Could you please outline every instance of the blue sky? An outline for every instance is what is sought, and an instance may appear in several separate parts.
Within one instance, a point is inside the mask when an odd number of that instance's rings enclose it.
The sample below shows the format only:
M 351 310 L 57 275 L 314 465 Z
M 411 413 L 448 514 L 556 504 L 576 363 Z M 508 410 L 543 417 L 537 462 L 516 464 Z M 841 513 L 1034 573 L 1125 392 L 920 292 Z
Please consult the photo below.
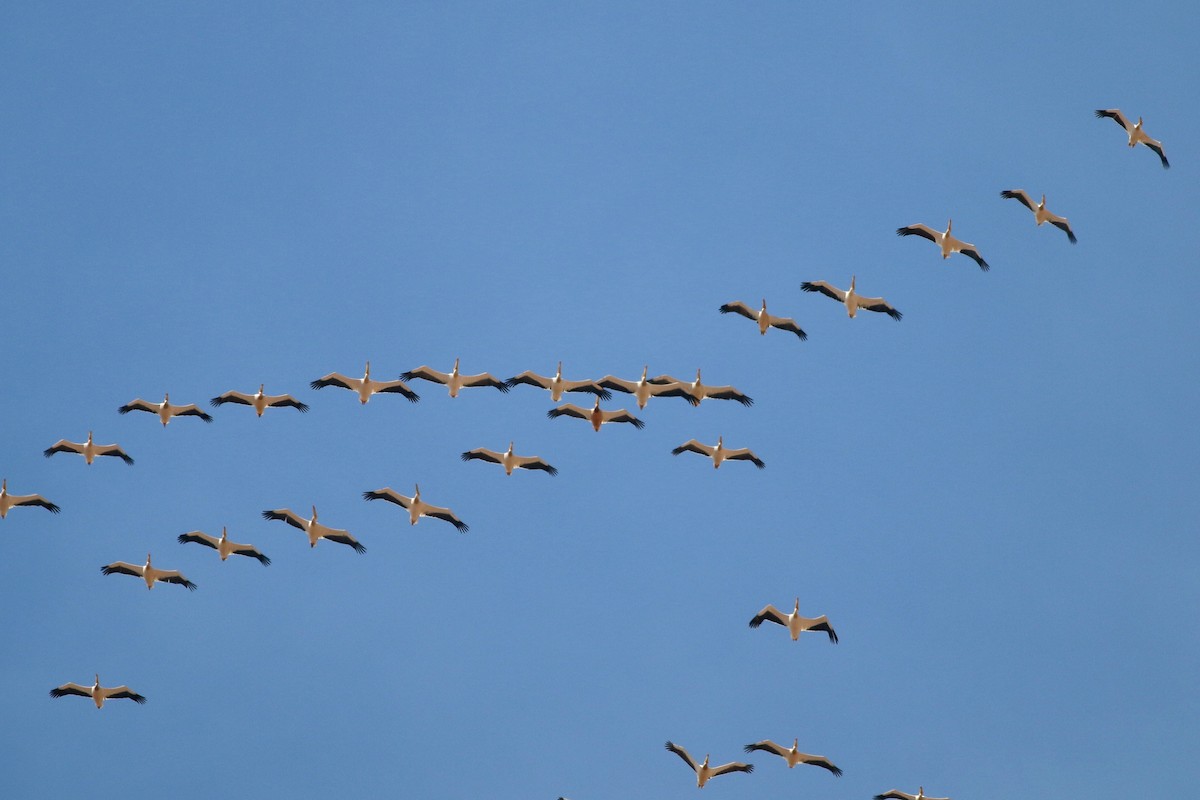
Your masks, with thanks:
M 695 779 L 662 742 L 727 761 L 766 737 L 832 758 L 844 778 L 755 753 L 756 772 L 714 779 L 705 797 L 866 797 L 893 787 L 957 798 L 1179 796 L 1199 779 L 1193 751 L 1200 722 L 1197 541 L 1197 180 L 1200 12 L 1191 3 L 1149 3 L 1115 13 L 1088 3 L 920 4 L 747 3 L 280 4 L 29 4 L 0 11 L 0 261 L 4 268 L 0 470 L 14 493 L 44 493 L 63 513 L 17 508 L 0 525 L 5 749 L 0 757 L 5 797 L 92 797 L 117 775 L 137 777 L 123 795 L 460 798 L 691 798 Z M 306 386 L 329 371 L 390 377 L 422 364 L 447 371 L 457 356 L 466 372 L 564 371 L 571 378 L 668 373 L 738 386 L 756 403 L 651 401 L 642 431 L 545 417 L 549 396 L 531 389 L 446 391 L 417 381 L 420 403 Z M 193 402 L 262 384 L 310 403 L 310 414 L 220 407 L 212 424 L 115 412 L 134 397 Z M 766 602 L 787 609 L 798 594 L 803 612 L 828 615 L 842 643 L 745 625 Z M 359 496 L 387 485 L 408 494 L 413 483 L 471 524 L 469 535 Z M 369 548 L 363 556 L 259 517 L 262 509 L 311 507 Z M 850 282 L 905 312 L 900 324 L 800 292 L 801 281 Z M 949 219 L 993 266 L 989 273 L 894 229 Z M 196 593 L 99 574 L 113 560 L 140 562 L 147 550 L 200 585 Z M 49 688 L 96 674 L 145 694 L 147 705 L 48 699 Z M 460 451 L 510 442 L 557 465 L 558 477 L 459 461 Z M 222 528 L 272 557 L 271 568 L 174 542 L 178 533 Z M 808 330 L 808 342 L 716 312 L 720 303 L 762 300 Z M 717 439 L 756 450 L 767 469 L 669 455 L 679 442 Z M 126 447 L 136 466 L 40 454 L 58 439 L 82 437 Z M 1116 106 L 1163 141 L 1172 169 L 1091 112 Z M 1071 220 L 1079 245 L 998 194 L 1022 188 Z

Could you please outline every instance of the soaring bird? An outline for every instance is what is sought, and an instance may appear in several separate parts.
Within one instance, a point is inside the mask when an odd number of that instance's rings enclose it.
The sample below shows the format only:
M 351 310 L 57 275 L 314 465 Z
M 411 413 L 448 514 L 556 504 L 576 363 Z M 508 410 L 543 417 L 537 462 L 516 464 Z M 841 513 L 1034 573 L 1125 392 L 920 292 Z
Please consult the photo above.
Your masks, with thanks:
M 1041 226 L 1044 222 L 1048 222 L 1066 233 L 1070 242 L 1074 244 L 1078 241 L 1066 218 L 1055 215 L 1045 209 L 1046 195 L 1042 194 L 1040 203 L 1035 204 L 1026 192 L 1022 190 L 1004 190 L 1000 193 L 1002 198 L 1009 199 L 1017 199 L 1035 214 L 1036 225 Z
M 897 229 L 897 234 L 901 236 L 917 235 L 928 239 L 939 246 L 943 259 L 948 258 L 953 252 L 960 252 L 976 261 L 980 268 L 986 272 L 989 268 L 987 262 L 979 255 L 974 245 L 955 238 L 951 235 L 952 220 L 949 220 L 947 228 L 945 232 L 936 231 L 923 224 L 916 224 L 903 227 Z
M 163 403 L 153 403 L 140 399 L 136 399 L 118 408 L 118 413 L 123 415 L 133 411 L 142 411 L 158 415 L 163 426 L 167 425 L 171 418 L 175 416 L 196 416 L 208 423 L 212 423 L 212 417 L 194 404 L 182 405 L 174 405 L 169 402 L 169 393 L 165 393 Z
M 334 386 L 357 392 L 361 404 L 366 404 L 372 394 L 381 393 L 392 393 L 401 394 L 411 402 L 419 401 L 419 395 L 410 389 L 403 380 L 383 381 L 373 380 L 370 375 L 370 362 L 367 360 L 363 379 L 351 378 L 336 372 L 331 373 L 310 383 L 311 389 L 320 389 L 327 386 Z
M 633 394 L 637 400 L 639 409 L 645 408 L 649 398 L 655 396 L 665 396 L 682 397 L 694 406 L 700 404 L 698 400 L 689 393 L 682 393 L 674 391 L 677 386 L 684 386 L 688 384 L 679 384 L 669 383 L 657 384 L 647 380 L 648 364 L 643 369 L 642 377 L 637 381 L 629 381 L 609 375 L 597 382 L 599 386 L 621 392 Z
M 756 322 L 761 335 L 765 335 L 769 327 L 773 327 L 794 333 L 802 340 L 807 340 L 807 335 L 796 323 L 794 319 L 768 315 L 765 297 L 760 310 L 756 311 L 739 301 L 724 304 L 718 307 L 721 314 L 736 313 Z
M 303 531 L 307 534 L 311 547 L 315 547 L 319 539 L 325 539 L 352 547 L 357 553 L 362 554 L 367 550 L 347 530 L 333 529 L 318 522 L 317 511 L 314 504 L 312 508 L 312 516 L 309 520 L 305 520 L 297 514 L 288 509 L 266 510 L 262 512 L 263 519 L 283 521 L 290 525 Z
M 602 425 L 612 423 L 629 423 L 639 429 L 644 428 L 644 422 L 623 409 L 617 410 L 603 410 L 599 408 L 600 397 L 596 396 L 594 408 L 590 410 L 568 403 L 548 411 L 547 416 L 552 419 L 562 416 L 569 416 L 589 421 L 597 433 Z
M 409 511 L 410 525 L 416 525 L 419 518 L 423 516 L 440 519 L 451 523 L 461 533 L 467 533 L 470 527 L 460 519 L 448 508 L 434 506 L 421 499 L 419 485 L 415 485 L 414 496 L 408 497 L 400 494 L 390 488 L 363 492 L 364 499 L 369 501 L 376 500 L 385 500 L 393 503 Z
M 698 403 L 706 398 L 729 400 L 735 400 L 745 406 L 753 405 L 753 399 L 731 386 L 713 386 L 703 384 L 701 378 L 701 370 L 697 369 L 696 380 L 689 382 L 681 381 L 668 375 L 658 376 L 648 381 L 653 384 L 671 384 L 667 388 L 657 394 L 664 396 L 691 396 Z
M 569 381 L 562 378 L 562 362 L 559 361 L 554 377 L 545 377 L 530 371 L 523 372 L 519 375 L 510 378 L 505 382 L 510 388 L 520 384 L 531 385 L 551 392 L 551 402 L 559 402 L 564 392 L 583 392 L 595 394 L 600 398 L 606 400 L 610 399 L 612 393 L 594 381 Z
M 40 506 L 55 514 L 60 513 L 60 507 L 37 494 L 29 495 L 19 495 L 9 494 L 7 490 L 6 477 L 0 481 L 0 519 L 5 518 L 9 510 L 14 507 L 27 506 Z
M 93 686 L 86 687 L 73 683 L 67 683 L 49 691 L 50 697 L 57 698 L 69 695 L 74 695 L 92 698 L 98 710 L 102 707 L 105 701 L 109 699 L 129 699 L 139 704 L 144 704 L 147 698 L 135 692 L 124 685 L 108 688 L 100 686 L 99 678 L 97 673 Z
M 150 554 L 148 553 L 145 565 L 140 566 L 129 564 L 125 562 L 117 562 L 101 567 L 103 575 L 122 574 L 129 575 L 143 579 L 147 586 L 148 590 L 153 588 L 155 582 L 164 582 L 184 586 L 194 592 L 197 586 L 177 571 L 169 570 L 161 570 L 152 566 Z
M 121 458 L 127 465 L 132 465 L 135 461 L 116 444 L 106 445 L 96 445 L 93 441 L 93 434 L 89 431 L 87 441 L 83 443 L 76 443 L 65 440 L 60 440 L 51 447 L 43 451 L 44 456 L 48 458 L 59 452 L 67 452 L 79 454 L 84 456 L 86 464 L 91 465 L 97 456 L 108 456 Z
M 1128 146 L 1132 148 L 1139 144 L 1143 144 L 1155 152 L 1159 157 L 1164 169 L 1169 168 L 1169 163 L 1165 155 L 1161 142 L 1150 137 L 1142 130 L 1143 120 L 1139 115 L 1138 122 L 1132 126 L 1119 109 L 1099 109 L 1094 112 L 1097 118 L 1111 118 L 1128 133 Z
M 179 535 L 176 540 L 180 543 L 197 543 L 217 550 L 222 561 L 226 560 L 230 554 L 245 556 L 257 559 L 263 566 L 270 566 L 271 560 L 254 546 L 235 543 L 227 538 L 227 528 L 223 526 L 221 535 L 219 539 L 199 531 L 193 531 Z
M 902 318 L 902 314 L 883 299 L 858 295 L 855 288 L 856 278 L 853 274 L 849 290 L 842 290 L 824 281 L 804 282 L 800 285 L 803 292 L 819 292 L 842 303 L 846 309 L 850 318 L 855 318 L 858 309 L 862 309 L 886 314 L 898 321 Z
M 739 762 L 731 762 L 715 767 L 709 766 L 709 754 L 705 756 L 703 763 L 697 764 L 684 748 L 668 740 L 665 745 L 666 749 L 680 756 L 696 774 L 698 788 L 702 788 L 708 780 L 714 777 L 731 772 L 742 772 L 749 773 L 753 771 L 753 765 Z
M 793 641 L 797 641 L 802 631 L 819 631 L 827 633 L 831 643 L 838 644 L 838 637 L 825 615 L 814 618 L 807 618 L 799 615 L 799 597 L 795 602 L 794 611 L 789 614 L 785 614 L 770 604 L 766 606 L 750 620 L 749 627 L 758 628 L 763 621 L 770 621 L 787 628 Z
M 500 381 L 488 373 L 482 373 L 474 375 L 462 375 L 459 371 L 459 359 L 456 358 L 452 372 L 448 374 L 434 370 L 427 366 L 421 366 L 401 374 L 401 379 L 407 381 L 420 379 L 442 384 L 448 386 L 450 397 L 456 397 L 460 389 L 464 387 L 492 387 L 507 393 L 510 387 L 505 381 Z
M 719 468 L 723 460 L 747 460 L 752 462 L 760 469 L 765 468 L 765 463 L 747 448 L 728 449 L 723 446 L 723 436 L 719 436 L 718 443 L 714 446 L 705 445 L 694 439 L 689 440 L 671 451 L 674 456 L 686 451 L 697 453 L 713 459 L 714 469 Z
M 538 457 L 528 456 L 518 456 L 513 453 L 514 444 L 510 440 L 510 446 L 506 452 L 500 453 L 483 448 L 478 448 L 461 453 L 462 461 L 477 460 L 482 460 L 502 465 L 509 476 L 515 468 L 547 471 L 552 477 L 558 473 L 557 469 Z
M 934 798 L 924 795 L 923 791 L 923 787 L 919 787 L 918 793 L 914 795 L 894 789 L 888 791 L 874 796 L 874 800 L 886 800 L 890 798 L 894 800 L 950 800 L 950 798 Z
M 260 384 L 260 388 L 256 394 L 250 395 L 235 391 L 229 391 L 210 400 L 212 406 L 220 406 L 227 403 L 240 404 L 252 406 L 260 418 L 267 407 L 292 407 L 303 413 L 307 412 L 310 408 L 306 404 L 297 400 L 292 395 L 265 395 L 264 390 L 265 384 Z
M 824 756 L 807 754 L 798 751 L 798 737 L 791 748 L 786 748 L 770 740 L 764 740 L 751 744 L 745 745 L 744 750 L 749 753 L 759 750 L 773 753 L 784 758 L 787 762 L 789 769 L 799 764 L 807 764 L 823 768 L 838 776 L 842 776 L 842 770 L 836 766 Z

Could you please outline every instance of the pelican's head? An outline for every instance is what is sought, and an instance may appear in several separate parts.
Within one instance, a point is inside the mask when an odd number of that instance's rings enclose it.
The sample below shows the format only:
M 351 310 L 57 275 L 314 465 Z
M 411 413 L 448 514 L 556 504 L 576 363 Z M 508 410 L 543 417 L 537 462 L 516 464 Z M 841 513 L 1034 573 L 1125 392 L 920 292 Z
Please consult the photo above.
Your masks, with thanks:
M 510 440 L 510 444 L 507 452 L 511 455 L 513 453 L 514 447 L 514 442 Z
M 1139 115 L 1138 121 L 1134 127 L 1139 129 L 1142 127 L 1143 121 L 1142 117 L 1140 116 Z
M 947 231 L 947 235 L 951 230 L 952 226 L 952 219 L 948 219 Z
M 227 538 L 227 527 L 223 525 L 221 539 L 224 540 Z
M 596 394 L 595 400 L 594 409 L 599 409 L 600 401 L 600 396 Z
M 697 369 L 696 378 L 696 383 L 700 383 L 701 381 L 701 369 L 699 368 Z
M 706 755 L 702 765 L 703 767 L 707 767 L 709 765 L 709 761 L 710 755 L 706 753 Z
M 419 484 L 414 484 L 414 499 L 419 498 L 420 494 Z
M 852 274 L 852 277 L 850 285 L 850 289 L 852 292 L 855 288 L 856 276 Z
M 460 358 L 456 357 L 454 364 L 453 372 L 457 373 L 459 370 L 459 364 Z
M 918 796 L 918 800 L 924 797 L 923 788 L 923 786 L 919 786 Z M 1140 125 L 1140 121 L 1139 119 L 1139 123 Z
M 646 381 L 648 374 L 648 364 L 644 366 L 644 367 L 642 375 L 642 381 Z
M 265 383 L 260 383 L 260 388 L 258 392 L 261 396 L 261 394 L 265 394 Z
M 368 360 L 366 361 L 365 372 L 365 377 L 369 379 L 370 373 L 370 361 Z
M 0 481 L 0 492 L 6 492 L 6 478 L 5 478 L 1 480 Z
M 89 430 L 87 441 L 89 444 L 92 443 L 93 439 L 93 432 Z
M 763 298 L 762 303 L 762 309 L 765 313 L 767 307 L 765 298 Z
M 99 686 L 100 682 L 98 674 L 95 674 L 95 686 Z
M 719 435 L 718 439 L 717 448 L 719 449 L 723 447 L 723 435 Z
M 317 510 L 314 504 L 312 507 L 312 519 L 314 522 L 317 518 Z
M 1044 208 L 1046 201 L 1046 195 L 1043 193 L 1041 197 L 1041 201 L 1039 204 L 1039 208 Z
M 148 551 L 146 562 L 146 564 L 148 567 L 151 563 L 151 555 Z
M 798 748 L 798 738 L 794 738 L 793 750 L 797 750 Z
M 799 599 L 800 598 L 796 597 L 794 607 L 794 612 L 792 613 L 798 613 L 799 605 Z
M 557 365 L 556 376 L 557 377 L 561 378 L 562 366 L 562 361 L 559 361 Z
M 164 404 L 168 404 L 169 402 L 169 392 L 165 392 L 164 395 Z

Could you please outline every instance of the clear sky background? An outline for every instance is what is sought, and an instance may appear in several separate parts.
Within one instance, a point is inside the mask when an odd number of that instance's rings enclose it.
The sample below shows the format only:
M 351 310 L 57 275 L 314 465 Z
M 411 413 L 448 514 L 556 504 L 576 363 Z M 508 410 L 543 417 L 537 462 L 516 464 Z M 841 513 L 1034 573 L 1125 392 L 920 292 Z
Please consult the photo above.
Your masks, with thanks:
M 830 757 L 845 777 L 754 753 L 755 773 L 714 779 L 705 798 L 864 798 L 893 787 L 967 800 L 1015 797 L 1180 797 L 1196 787 L 1200 712 L 1198 391 L 1200 11 L 1194 3 L 847 3 L 244 3 L 10 4 L 0 12 L 0 260 L 3 270 L 0 470 L 14 493 L 44 493 L 63 513 L 18 508 L 0 523 L 0 680 L 5 688 L 0 796 L 19 798 L 162 797 L 692 798 L 696 781 L 663 741 L 724 762 L 764 737 Z M 447 372 L 457 356 L 465 372 L 565 371 L 570 379 L 666 373 L 740 387 L 755 403 L 651 401 L 644 430 L 546 418 L 547 392 L 446 389 L 417 381 L 420 403 L 307 386 L 330 371 L 389 378 L 423 363 Z M 310 414 L 221 407 L 213 424 L 115 412 L 134 397 L 194 402 L 261 384 L 311 404 Z M 387 485 L 409 494 L 414 483 L 472 525 L 468 535 L 359 496 Z M 260 517 L 262 509 L 311 507 L 369 548 L 364 556 Z M 789 610 L 796 595 L 809 615 L 828 614 L 842 642 L 746 624 L 766 602 Z M 799 292 L 802 280 L 850 283 L 902 310 L 902 323 Z M 948 218 L 993 266 L 989 273 L 894 229 L 919 221 L 942 230 Z M 180 532 L 226 527 L 273 558 L 270 568 L 174 541 Z M 49 688 L 96 674 L 146 695 L 147 705 L 47 698 Z M 109 561 L 142 562 L 146 553 L 198 583 L 196 593 L 99 573 Z M 459 461 L 460 451 L 509 444 L 558 466 L 558 477 Z M 809 331 L 808 342 L 716 312 L 720 303 L 762 300 Z M 767 469 L 669 453 L 683 441 L 721 436 L 762 456 Z M 83 438 L 126 447 L 137 464 L 40 453 L 60 438 Z M 1171 170 L 1092 110 L 1116 106 L 1164 142 Z M 999 191 L 1022 188 L 1071 220 L 1078 246 Z

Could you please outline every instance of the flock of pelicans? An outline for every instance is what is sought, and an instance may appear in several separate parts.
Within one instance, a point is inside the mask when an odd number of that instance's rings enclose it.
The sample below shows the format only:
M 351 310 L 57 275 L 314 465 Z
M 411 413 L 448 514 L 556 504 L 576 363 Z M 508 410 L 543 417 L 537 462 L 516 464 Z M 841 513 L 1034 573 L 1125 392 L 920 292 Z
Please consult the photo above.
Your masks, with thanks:
M 420 399 L 407 383 L 422 380 L 446 386 L 452 399 L 464 388 L 490 387 L 505 392 L 522 383 L 550 392 L 552 402 L 559 403 L 564 393 L 589 393 L 596 397 L 590 409 L 567 402 L 546 412 L 550 419 L 566 416 L 588 421 L 597 432 L 604 424 L 627 423 L 641 429 L 645 424 L 628 410 L 602 410 L 599 402 L 610 399 L 612 391 L 632 394 L 640 411 L 652 397 L 679 397 L 696 407 L 705 399 L 733 400 L 749 407 L 754 400 L 732 386 L 703 384 L 699 368 L 693 381 L 665 375 L 649 378 L 647 365 L 638 381 L 609 375 L 599 380 L 567 380 L 562 377 L 562 361 L 552 377 L 528 371 L 502 381 L 487 373 L 462 375 L 457 358 L 449 373 L 422 366 L 402 374 L 398 380 L 374 380 L 368 362 L 362 379 L 333 372 L 309 383 L 314 390 L 332 386 L 354 391 L 363 405 L 376 393 L 400 394 L 413 403 Z M 314 505 L 308 519 L 287 508 L 263 510 L 264 519 L 281 521 L 306 533 L 311 548 L 323 539 L 365 552 L 365 547 L 347 531 L 322 525 Z M 385 500 L 406 509 L 412 526 L 423 516 L 446 521 L 463 534 L 470 528 L 450 509 L 425 503 L 417 484 L 411 497 L 387 488 L 362 492 L 364 501 Z M 768 604 L 748 622 L 753 629 L 768 621 L 786 628 L 794 642 L 804 631 L 825 633 L 835 645 L 839 638 L 825 615 L 809 619 L 800 614 L 798 597 L 790 614 Z M 847 290 L 823 281 L 803 282 L 802 290 L 826 295 L 842 304 L 852 319 L 859 310 L 877 311 L 900 321 L 902 314 L 882 298 L 858 295 L 854 275 Z M 896 229 L 900 236 L 922 236 L 938 246 L 944 260 L 956 251 L 974 260 L 983 271 L 990 268 L 973 244 L 954 238 L 950 220 L 943 232 L 918 223 Z M 557 469 L 540 457 L 516 455 L 512 441 L 505 452 L 480 447 L 460 454 L 463 461 L 480 460 L 500 465 L 510 476 L 514 469 L 539 470 L 555 476 Z M 251 406 L 260 418 L 267 408 L 291 408 L 307 413 L 308 406 L 291 395 L 267 395 L 262 384 L 253 395 L 231 390 L 209 400 L 214 407 L 230 404 Z M 104 575 L 122 574 L 140 578 L 150 590 L 158 581 L 195 590 L 196 585 L 178 571 L 155 568 L 148 553 L 144 565 L 116 561 L 100 568 Z M 266 567 L 272 561 L 255 546 L 231 541 L 224 527 L 219 538 L 197 530 L 178 535 L 179 544 L 197 544 L 216 550 L 223 562 L 232 554 L 256 559 Z M 52 698 L 74 695 L 90 698 L 99 710 L 107 700 L 126 699 L 145 704 L 146 698 L 126 686 L 103 687 L 97 674 L 91 687 L 69 682 L 49 691 Z M 783 758 L 790 769 L 799 764 L 818 766 L 839 777 L 843 771 L 824 756 L 800 752 L 798 737 L 789 748 L 767 739 L 745 745 L 745 752 L 763 751 Z M 719 306 L 721 314 L 734 313 L 754 321 L 763 336 L 772 327 L 793 333 L 802 341 L 808 336 L 792 319 L 768 314 L 765 298 L 759 310 L 738 301 Z M 195 416 L 210 424 L 214 418 L 194 404 L 174 405 L 167 393 L 160 404 L 136 399 L 118 409 L 120 414 L 138 411 L 157 415 L 164 428 L 175 417 Z M 134 459 L 117 444 L 96 444 L 90 431 L 85 442 L 59 441 L 44 451 L 46 458 L 62 452 L 81 455 L 89 466 L 98 457 L 115 457 L 132 466 Z M 714 446 L 692 439 L 672 449 L 674 455 L 689 451 L 711 459 L 716 469 L 726 460 L 745 460 L 762 469 L 766 464 L 748 448 L 726 448 L 720 436 Z M 664 747 L 679 756 L 695 774 L 698 788 L 718 775 L 753 771 L 754 765 L 736 761 L 712 766 L 707 753 L 699 763 L 682 747 L 669 740 Z M 1144 133 L 1141 117 L 1134 125 L 1117 109 L 1095 111 L 1096 117 L 1114 119 L 1128 134 L 1128 146 L 1144 145 L 1157 154 L 1164 168 L 1170 167 L 1161 143 Z M 1001 197 L 1017 200 L 1034 213 L 1037 226 L 1047 222 L 1065 232 L 1072 245 L 1078 241 L 1067 219 L 1047 211 L 1045 194 L 1037 204 L 1023 190 L 1004 190 Z M 57 514 L 61 508 L 39 494 L 9 494 L 6 479 L 0 480 L 0 520 L 16 507 L 40 507 Z M 895 789 L 875 796 L 875 800 L 949 800 L 925 796 L 923 786 L 915 796 Z

